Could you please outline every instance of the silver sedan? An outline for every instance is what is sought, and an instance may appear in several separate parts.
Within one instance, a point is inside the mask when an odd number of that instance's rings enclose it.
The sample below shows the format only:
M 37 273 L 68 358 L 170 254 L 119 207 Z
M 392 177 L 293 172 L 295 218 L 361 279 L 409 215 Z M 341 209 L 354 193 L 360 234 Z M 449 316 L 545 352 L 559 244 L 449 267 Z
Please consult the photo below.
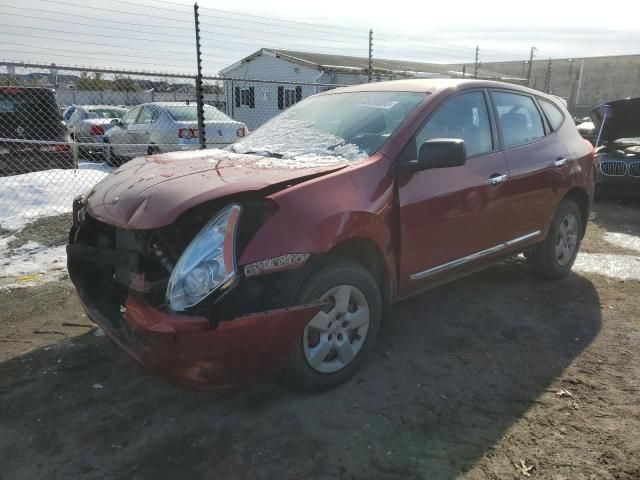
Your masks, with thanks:
M 113 128 L 107 132 L 105 141 L 109 144 L 109 157 L 120 158 L 131 158 L 142 155 L 196 149 L 200 146 L 197 121 L 197 107 L 195 102 L 156 102 L 138 105 L 130 110 L 119 120 L 113 121 Z M 233 120 L 215 107 L 205 105 L 205 131 L 207 147 L 221 147 L 234 143 L 249 133 L 244 123 Z

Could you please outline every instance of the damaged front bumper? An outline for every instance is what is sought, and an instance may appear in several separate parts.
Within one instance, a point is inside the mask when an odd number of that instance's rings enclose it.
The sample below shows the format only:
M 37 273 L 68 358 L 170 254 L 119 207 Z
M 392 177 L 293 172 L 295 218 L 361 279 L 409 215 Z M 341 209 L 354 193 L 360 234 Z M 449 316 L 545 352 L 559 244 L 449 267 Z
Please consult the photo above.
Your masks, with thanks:
M 166 313 L 153 308 L 137 293 L 131 292 L 123 305 L 118 310 L 119 318 L 109 318 L 86 298 L 80 285 L 76 285 L 80 297 L 89 317 L 102 328 L 109 337 L 126 352 L 141 364 L 176 384 L 186 387 L 200 389 L 216 386 L 233 386 L 263 375 L 276 372 L 282 368 L 293 342 L 303 330 L 306 324 L 320 309 L 320 305 L 307 305 L 252 314 L 219 323 L 216 329 L 212 329 L 208 318 L 185 316 Z
M 83 221 L 74 208 L 74 227 L 67 250 L 68 271 L 88 316 L 105 331 L 110 338 L 137 361 L 167 379 L 182 386 L 201 389 L 213 386 L 229 386 L 238 384 L 259 376 L 278 371 L 283 367 L 295 339 L 301 334 L 309 320 L 321 309 L 321 303 L 282 308 L 287 304 L 271 305 L 249 302 L 245 292 L 234 292 L 238 299 L 226 296 L 224 300 L 231 304 L 246 303 L 244 311 L 221 308 L 177 314 L 155 300 L 154 286 L 158 281 L 151 278 L 152 266 L 149 257 L 132 249 L 136 245 L 130 241 L 121 243 L 130 247 L 125 249 L 118 242 L 122 234 L 103 224 L 99 225 L 94 221 L 93 230 L 106 229 L 94 238 L 80 240 Z M 166 283 L 160 282 L 160 291 Z

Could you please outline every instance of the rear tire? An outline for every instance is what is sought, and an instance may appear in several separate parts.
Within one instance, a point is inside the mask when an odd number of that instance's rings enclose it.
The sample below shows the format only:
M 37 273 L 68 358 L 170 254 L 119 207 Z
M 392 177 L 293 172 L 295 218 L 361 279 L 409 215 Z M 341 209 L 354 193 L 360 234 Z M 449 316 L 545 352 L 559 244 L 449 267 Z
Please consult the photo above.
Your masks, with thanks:
M 116 154 L 111 146 L 106 146 L 104 153 L 105 158 L 105 162 L 108 166 L 116 168 L 120 166 L 124 163 L 123 158 Z
M 348 380 L 360 367 L 370 353 L 380 329 L 382 314 L 382 299 L 377 283 L 369 272 L 359 265 L 352 262 L 339 262 L 320 267 L 305 281 L 293 304 L 304 304 L 320 299 L 327 299 L 327 305 L 309 322 L 300 336 L 294 341 L 285 370 L 285 377 L 298 388 L 308 392 L 315 392 L 334 388 Z
M 583 229 L 583 222 L 579 207 L 573 200 L 565 199 L 560 204 L 554 216 L 546 239 L 526 253 L 527 261 L 536 274 L 547 279 L 559 279 L 568 275 L 572 267 L 579 250 Z

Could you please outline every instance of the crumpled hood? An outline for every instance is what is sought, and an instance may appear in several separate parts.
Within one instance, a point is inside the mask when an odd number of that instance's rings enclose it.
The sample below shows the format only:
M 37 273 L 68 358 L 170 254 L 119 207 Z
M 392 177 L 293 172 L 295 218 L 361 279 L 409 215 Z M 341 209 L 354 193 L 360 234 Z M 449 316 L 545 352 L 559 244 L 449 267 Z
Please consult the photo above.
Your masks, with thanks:
M 615 100 L 598 106 L 590 112 L 595 128 L 595 133 L 599 133 L 604 119 L 600 140 L 602 142 L 610 142 L 622 138 L 640 137 L 640 98 L 628 98 L 630 99 Z
M 182 213 L 195 206 L 207 201 L 242 192 L 258 191 L 275 185 L 308 179 L 343 168 L 347 163 L 339 159 L 335 161 L 309 165 L 299 161 L 270 158 L 255 155 L 237 154 L 217 149 L 192 151 L 163 154 L 137 158 L 125 164 L 99 182 L 84 198 L 89 214 L 100 221 L 124 228 L 137 229 L 159 228 L 170 224 Z

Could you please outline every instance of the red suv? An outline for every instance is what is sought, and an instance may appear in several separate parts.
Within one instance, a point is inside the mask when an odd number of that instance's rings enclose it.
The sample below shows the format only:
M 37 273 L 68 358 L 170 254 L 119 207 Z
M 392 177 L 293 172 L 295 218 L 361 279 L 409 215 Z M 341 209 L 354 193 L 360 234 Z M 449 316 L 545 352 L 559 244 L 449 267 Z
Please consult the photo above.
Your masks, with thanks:
M 560 99 L 527 88 L 495 82 L 448 80 L 410 80 L 359 85 L 325 92 L 300 102 L 226 150 L 207 150 L 147 156 L 125 164 L 76 201 L 68 254 L 68 270 L 89 316 L 130 355 L 174 381 L 191 386 L 233 384 L 260 373 L 280 371 L 301 388 L 312 391 L 334 387 L 353 375 L 371 351 L 386 312 L 392 303 L 485 267 L 523 251 L 533 271 L 548 279 L 568 275 L 584 234 L 594 191 L 594 155 L 592 146 L 581 137 Z

